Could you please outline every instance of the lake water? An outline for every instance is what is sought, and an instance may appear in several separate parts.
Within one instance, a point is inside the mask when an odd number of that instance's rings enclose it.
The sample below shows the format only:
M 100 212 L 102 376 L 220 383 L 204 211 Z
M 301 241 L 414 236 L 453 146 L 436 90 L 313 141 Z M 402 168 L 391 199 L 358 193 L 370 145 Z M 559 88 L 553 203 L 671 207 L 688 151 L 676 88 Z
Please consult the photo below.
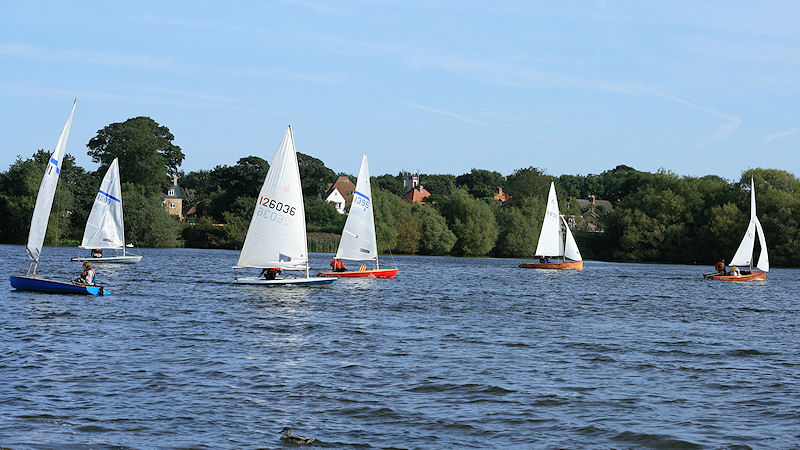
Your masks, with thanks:
M 142 249 L 143 263 L 131 266 L 98 266 L 98 278 L 115 294 L 106 298 L 14 292 L 8 283 L 0 291 L 0 445 L 15 447 L 79 444 L 144 447 L 282 447 L 278 433 L 285 425 L 330 447 L 477 448 L 717 446 L 796 447 L 800 444 L 799 270 L 773 269 L 766 282 L 732 283 L 705 281 L 700 275 L 711 267 L 585 262 L 584 272 L 552 272 L 516 268 L 522 260 L 504 259 L 395 256 L 384 263 L 399 267 L 399 277 L 389 280 L 341 280 L 323 288 L 267 288 L 231 285 L 237 251 L 178 249 Z M 59 279 L 75 278 L 80 265 L 66 261 L 76 249 L 46 247 L 40 274 Z M 0 246 L 0 256 L 11 274 L 27 266 L 27 257 L 22 246 Z M 313 268 L 325 269 L 331 255 L 311 255 Z

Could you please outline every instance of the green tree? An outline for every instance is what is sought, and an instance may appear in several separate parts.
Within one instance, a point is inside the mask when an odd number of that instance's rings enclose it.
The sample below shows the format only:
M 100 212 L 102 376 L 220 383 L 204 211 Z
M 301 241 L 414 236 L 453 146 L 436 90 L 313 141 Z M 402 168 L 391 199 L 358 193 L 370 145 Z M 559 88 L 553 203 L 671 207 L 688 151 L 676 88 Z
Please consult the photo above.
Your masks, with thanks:
M 458 237 L 453 249 L 455 253 L 465 255 L 485 255 L 491 251 L 497 239 L 498 233 L 494 215 L 488 204 L 482 201 L 472 198 L 466 190 L 462 188 L 455 191 L 440 204 L 441 211 L 447 222 L 449 229 Z
M 504 185 L 505 179 L 499 172 L 474 168 L 468 173 L 460 175 L 455 178 L 455 185 L 458 187 L 466 187 L 471 195 L 477 198 L 482 198 L 493 197 L 497 190 L 498 186 Z
M 504 191 L 512 197 L 512 201 L 518 202 L 525 198 L 547 198 L 549 187 L 553 177 L 547 175 L 540 169 L 533 167 L 528 167 L 515 170 L 512 174 L 507 177 Z M 565 198 L 563 195 L 559 198 Z
M 122 179 L 145 187 L 151 192 L 158 192 L 166 185 L 169 175 L 177 174 L 177 169 L 185 157 L 180 148 L 172 143 L 174 137 L 167 127 L 160 125 L 151 118 L 139 116 L 120 123 L 113 123 L 98 131 L 97 135 L 87 144 L 89 154 L 94 162 L 100 162 L 99 172 L 104 173 L 115 157 L 119 159 L 119 166 Z
M 421 254 L 436 255 L 446 255 L 451 251 L 457 239 L 455 235 L 447 226 L 445 218 L 432 206 L 416 204 L 412 206 L 412 213 L 416 218 L 419 225 L 420 236 L 418 250 Z
M 313 196 L 320 197 L 326 192 L 329 184 L 335 182 L 337 178 L 336 172 L 326 167 L 322 161 L 318 159 L 302 153 L 297 152 L 299 171 L 304 196 L 310 197 Z
M 122 183 L 122 189 L 126 240 L 142 247 L 174 247 L 178 245 L 178 237 L 181 230 L 181 226 L 176 217 L 169 214 L 164 207 L 159 194 L 151 193 L 143 186 L 132 183 Z
M 508 207 L 498 208 L 496 216 L 499 231 L 497 242 L 493 251 L 494 256 L 516 257 L 534 256 L 541 227 L 542 218 L 544 214 L 545 201 L 535 202 L 522 207 Z

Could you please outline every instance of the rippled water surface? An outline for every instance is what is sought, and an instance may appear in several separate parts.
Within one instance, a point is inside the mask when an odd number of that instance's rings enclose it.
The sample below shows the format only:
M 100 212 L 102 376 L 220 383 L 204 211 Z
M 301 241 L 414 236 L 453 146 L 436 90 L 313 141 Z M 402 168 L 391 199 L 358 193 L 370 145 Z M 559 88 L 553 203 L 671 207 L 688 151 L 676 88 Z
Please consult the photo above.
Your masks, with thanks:
M 266 288 L 230 285 L 238 252 L 188 249 L 142 250 L 143 263 L 132 266 L 99 266 L 98 277 L 115 294 L 106 298 L 14 292 L 6 280 L 0 291 L 0 446 L 58 446 L 72 444 L 197 447 L 281 447 L 277 432 L 285 426 L 319 440 L 319 445 L 424 448 L 481 447 L 575 447 L 708 446 L 795 447 L 800 443 L 799 270 L 774 269 L 766 282 L 728 283 L 701 280 L 705 267 L 586 262 L 584 272 L 552 272 L 516 268 L 521 260 L 398 256 L 385 262 L 400 267 L 396 280 L 340 280 L 324 288 Z M 44 248 L 42 273 L 58 279 L 74 278 L 80 267 L 67 261 L 74 248 Z M 0 254 L 9 272 L 24 268 L 28 259 L 22 246 L 0 246 Z M 325 269 L 330 255 L 313 255 L 312 266 Z

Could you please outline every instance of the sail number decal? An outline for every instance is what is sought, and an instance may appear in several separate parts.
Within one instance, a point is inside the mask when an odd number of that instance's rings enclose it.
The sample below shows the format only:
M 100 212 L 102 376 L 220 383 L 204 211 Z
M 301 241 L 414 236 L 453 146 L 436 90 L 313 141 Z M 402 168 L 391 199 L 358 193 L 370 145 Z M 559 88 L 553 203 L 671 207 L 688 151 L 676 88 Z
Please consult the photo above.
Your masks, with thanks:
M 296 208 L 282 202 L 262 196 L 258 201 L 256 211 L 256 217 L 273 221 L 286 226 L 292 226 L 293 219 L 290 217 L 296 214 Z M 271 209 L 274 211 L 269 211 Z
M 296 214 L 296 208 L 292 207 L 288 204 L 283 203 L 274 199 L 270 199 L 262 196 L 258 202 L 259 206 L 264 206 L 264 207 L 276 210 L 278 212 L 286 213 L 292 216 Z
M 355 191 L 354 196 L 351 207 L 351 213 L 355 208 L 356 206 L 361 208 L 361 211 L 366 211 L 370 206 L 370 200 L 367 196 L 360 192 Z

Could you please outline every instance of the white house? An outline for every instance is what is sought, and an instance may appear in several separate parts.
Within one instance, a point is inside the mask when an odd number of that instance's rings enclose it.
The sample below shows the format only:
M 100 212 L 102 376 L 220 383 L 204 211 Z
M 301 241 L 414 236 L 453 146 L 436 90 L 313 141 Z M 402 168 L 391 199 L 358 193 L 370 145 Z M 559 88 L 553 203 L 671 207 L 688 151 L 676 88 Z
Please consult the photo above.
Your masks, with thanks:
M 346 200 L 339 191 L 337 188 L 333 188 L 325 201 L 334 203 L 336 210 L 341 214 L 345 213 Z

